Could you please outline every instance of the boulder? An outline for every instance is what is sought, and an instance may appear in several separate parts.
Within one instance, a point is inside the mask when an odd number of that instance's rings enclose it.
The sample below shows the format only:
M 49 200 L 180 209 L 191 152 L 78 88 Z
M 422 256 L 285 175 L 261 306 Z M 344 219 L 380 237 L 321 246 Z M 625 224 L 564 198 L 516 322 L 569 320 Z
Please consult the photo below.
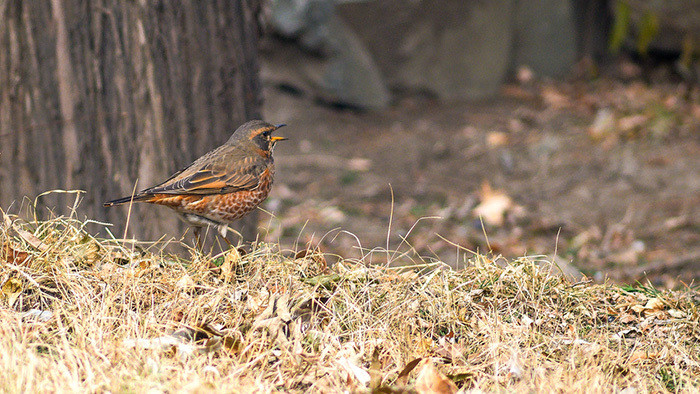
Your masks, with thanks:
M 576 60 L 576 48 L 574 10 L 571 2 L 563 0 L 529 0 L 518 2 L 515 17 L 515 41 L 513 59 L 514 70 L 521 66 L 526 66 L 533 70 L 536 75 L 540 75 L 559 78 L 567 75 L 571 70 Z
M 473 1 L 455 0 L 425 0 L 421 1 L 389 0 L 378 0 L 365 2 L 347 3 L 339 7 L 341 17 L 345 18 L 367 47 L 387 79 L 387 84 L 393 89 L 425 91 L 447 100 L 486 97 L 494 94 L 506 77 L 510 61 L 513 27 L 512 18 L 514 7 L 514 0 Z
M 306 91 L 315 97 L 331 103 L 367 109 L 384 109 L 390 102 L 390 96 L 382 75 L 362 43 L 345 23 L 335 16 L 335 2 L 330 0 L 274 0 L 270 2 L 269 24 L 276 34 L 285 39 L 272 43 L 267 43 L 268 51 L 263 51 L 263 77 L 271 79 L 276 83 L 294 87 Z M 268 40 L 276 40 L 273 36 Z

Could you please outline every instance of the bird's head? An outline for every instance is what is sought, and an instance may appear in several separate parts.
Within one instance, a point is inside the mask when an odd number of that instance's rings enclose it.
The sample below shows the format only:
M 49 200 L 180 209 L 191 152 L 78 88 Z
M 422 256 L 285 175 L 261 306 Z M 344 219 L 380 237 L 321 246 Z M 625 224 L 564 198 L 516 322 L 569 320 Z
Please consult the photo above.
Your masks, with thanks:
M 237 129 L 229 140 L 229 143 L 249 140 L 258 148 L 265 152 L 271 152 L 276 142 L 288 139 L 287 138 L 278 136 L 272 136 L 273 132 L 281 127 L 285 126 L 285 124 L 274 125 L 260 120 L 252 120 L 242 125 Z

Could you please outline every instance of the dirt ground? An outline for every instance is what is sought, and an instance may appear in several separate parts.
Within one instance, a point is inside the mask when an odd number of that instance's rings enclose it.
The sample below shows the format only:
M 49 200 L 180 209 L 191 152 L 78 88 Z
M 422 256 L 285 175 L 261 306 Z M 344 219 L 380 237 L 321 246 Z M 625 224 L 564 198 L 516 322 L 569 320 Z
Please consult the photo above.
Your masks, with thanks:
M 315 102 L 312 98 L 265 84 L 265 119 L 289 124 L 280 134 L 291 139 L 276 147 L 277 180 L 262 216 L 265 238 L 291 248 L 308 243 L 326 252 L 383 263 L 401 256 L 415 260 L 438 258 L 455 266 L 462 265 L 472 250 L 506 256 L 542 255 L 554 258 L 566 270 L 574 271 L 569 264 L 599 282 L 606 277 L 622 282 L 649 281 L 654 285 L 676 287 L 694 284 L 700 273 L 700 94 L 681 83 L 667 82 L 650 84 L 639 81 L 605 78 L 595 81 L 557 83 L 527 80 L 505 86 L 499 96 L 489 101 L 446 104 L 421 96 L 408 96 L 398 100 L 389 110 L 377 113 L 335 108 Z

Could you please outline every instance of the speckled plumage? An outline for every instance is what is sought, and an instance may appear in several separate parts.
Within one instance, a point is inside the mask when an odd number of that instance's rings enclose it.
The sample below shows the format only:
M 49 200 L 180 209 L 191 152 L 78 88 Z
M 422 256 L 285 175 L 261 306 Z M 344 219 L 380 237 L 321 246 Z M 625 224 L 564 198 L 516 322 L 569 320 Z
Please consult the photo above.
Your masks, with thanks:
M 175 210 L 189 225 L 199 228 L 208 225 L 216 226 L 225 238 L 227 225 L 241 218 L 254 209 L 267 198 L 272 186 L 274 174 L 274 164 L 272 153 L 275 142 L 285 139 L 281 137 L 272 137 L 271 133 L 283 125 L 274 125 L 258 120 L 252 120 L 239 127 L 225 144 L 209 152 L 162 183 L 139 192 L 134 195 L 106 202 L 104 207 L 132 202 L 144 202 L 167 206 Z

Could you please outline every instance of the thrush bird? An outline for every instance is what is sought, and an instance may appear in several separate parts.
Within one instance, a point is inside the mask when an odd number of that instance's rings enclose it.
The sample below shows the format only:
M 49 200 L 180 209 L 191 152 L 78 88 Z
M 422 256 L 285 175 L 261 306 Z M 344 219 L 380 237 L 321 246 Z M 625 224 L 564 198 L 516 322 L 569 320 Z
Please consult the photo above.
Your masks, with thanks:
M 214 226 L 225 240 L 229 223 L 241 218 L 254 209 L 266 199 L 271 189 L 274 173 L 274 163 L 272 153 L 275 143 L 285 139 L 271 134 L 285 124 L 274 125 L 258 120 L 252 120 L 240 126 L 225 144 L 209 152 L 178 172 L 162 183 L 143 190 L 133 195 L 106 202 L 105 207 L 134 202 L 144 202 L 166 206 L 175 210 L 185 222 L 194 227 L 197 246 L 201 248 L 199 235 L 203 226 Z

